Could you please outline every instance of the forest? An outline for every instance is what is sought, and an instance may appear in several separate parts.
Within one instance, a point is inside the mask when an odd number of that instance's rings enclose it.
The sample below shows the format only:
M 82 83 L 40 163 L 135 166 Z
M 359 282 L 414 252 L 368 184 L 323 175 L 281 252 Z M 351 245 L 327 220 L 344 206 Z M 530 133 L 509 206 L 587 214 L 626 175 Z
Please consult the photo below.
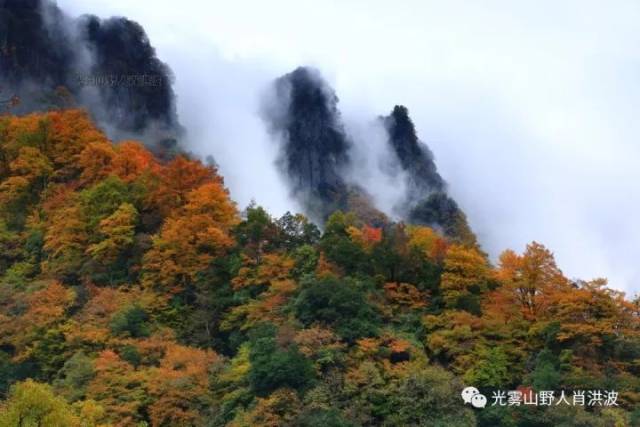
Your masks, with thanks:
M 640 303 L 609 287 L 605 278 L 582 280 L 565 277 L 550 248 L 532 241 L 521 254 L 508 249 L 493 263 L 474 240 L 452 238 L 436 228 L 384 219 L 373 224 L 357 212 L 336 210 L 320 225 L 295 212 L 277 218 L 258 205 L 237 207 L 216 168 L 181 152 L 153 152 L 137 141 L 111 142 L 82 109 L 70 109 L 20 116 L 0 115 L 0 426 L 305 426 L 310 427 L 385 426 L 589 426 L 616 427 L 640 425 Z M 471 385 L 488 400 L 484 408 L 465 403 L 460 392 Z M 514 396 L 540 396 L 536 405 L 510 399 Z M 576 405 L 575 394 L 586 390 L 586 402 Z M 544 391 L 556 393 L 551 401 L 542 401 Z M 566 405 L 557 399 L 562 391 L 569 397 Z

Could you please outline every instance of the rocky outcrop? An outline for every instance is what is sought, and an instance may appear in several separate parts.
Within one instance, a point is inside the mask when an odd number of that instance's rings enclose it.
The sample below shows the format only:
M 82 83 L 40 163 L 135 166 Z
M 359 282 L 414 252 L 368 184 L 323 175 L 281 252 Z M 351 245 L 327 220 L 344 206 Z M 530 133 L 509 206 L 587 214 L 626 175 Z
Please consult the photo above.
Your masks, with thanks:
M 389 142 L 398 158 L 401 167 L 408 175 L 408 194 L 419 195 L 436 191 L 445 191 L 446 184 L 437 171 L 433 155 L 427 146 L 419 141 L 414 125 L 409 116 L 408 108 L 402 106 L 395 106 L 391 114 L 383 119 L 389 136 Z
M 0 0 L 0 83 L 4 96 L 19 95 L 21 103 L 13 112 L 18 114 L 66 107 L 74 105 L 86 108 L 112 137 L 131 136 L 159 140 L 176 137 L 181 129 L 177 118 L 171 71 L 157 57 L 142 26 L 125 18 L 112 18 L 105 21 L 91 15 L 75 20 L 67 16 L 50 0 Z
M 409 116 L 408 108 L 401 106 L 395 106 L 391 114 L 383 119 L 386 128 L 389 136 L 389 143 L 397 157 L 406 178 L 406 194 L 403 202 L 399 209 L 404 215 L 405 220 L 411 223 L 430 226 L 440 230 L 449 237 L 462 243 L 476 245 L 476 237 L 469 227 L 466 216 L 455 201 L 447 193 L 447 187 L 446 183 L 437 170 L 433 155 L 428 146 L 419 140 L 415 127 Z
M 289 183 L 293 197 L 300 201 L 307 211 L 317 217 L 324 218 L 336 209 L 343 209 L 348 201 L 349 188 L 343 177 L 343 171 L 349 167 L 350 160 L 348 154 L 350 143 L 345 133 L 337 106 L 338 98 L 315 69 L 301 67 L 276 80 L 271 94 L 263 112 L 264 117 L 269 127 L 280 143 L 279 166 Z
M 322 222 L 337 209 L 352 211 L 365 222 L 381 226 L 389 220 L 375 207 L 366 191 L 345 177 L 350 177 L 354 166 L 350 154 L 353 144 L 345 130 L 338 107 L 338 98 L 333 90 L 323 79 L 317 70 L 302 66 L 276 80 L 263 106 L 263 117 L 279 145 L 278 166 L 288 181 L 292 196 L 301 204 L 308 215 Z M 387 134 L 392 154 L 397 157 L 397 166 L 405 180 L 405 191 L 399 206 L 394 206 L 393 210 L 400 213 L 400 219 L 410 223 L 432 226 L 448 236 L 463 243 L 475 244 L 475 237 L 467 223 L 466 217 L 455 201 L 448 195 L 446 182 L 438 173 L 433 154 L 419 139 L 406 107 L 397 105 L 389 116 L 381 118 Z

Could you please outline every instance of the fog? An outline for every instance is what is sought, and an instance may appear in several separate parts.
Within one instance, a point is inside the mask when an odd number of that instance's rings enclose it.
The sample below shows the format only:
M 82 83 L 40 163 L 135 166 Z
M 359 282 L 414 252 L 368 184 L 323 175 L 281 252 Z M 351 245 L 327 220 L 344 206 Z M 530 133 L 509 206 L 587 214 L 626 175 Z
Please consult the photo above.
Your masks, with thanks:
M 407 214 L 403 210 L 407 192 L 406 173 L 402 169 L 397 157 L 388 141 L 389 136 L 381 120 L 373 119 L 374 115 L 362 116 L 363 111 L 368 111 L 364 109 L 359 111 L 348 112 L 345 121 L 345 130 L 353 142 L 351 153 L 352 167 L 346 178 L 349 182 L 363 188 L 370 196 L 374 205 L 392 219 L 398 220 Z
M 432 1 L 410 0 L 402 2 L 363 0 L 317 2 L 288 0 L 266 2 L 242 0 L 231 2 L 199 0 L 176 2 L 113 0 L 58 0 L 59 6 L 73 14 L 124 15 L 143 24 L 159 54 L 175 71 L 179 115 L 189 134 L 189 148 L 203 155 L 213 154 L 240 207 L 253 198 L 276 213 L 295 208 L 273 164 L 277 151 L 256 114 L 261 90 L 273 79 L 303 64 L 318 67 L 338 94 L 345 122 L 351 128 L 367 127 L 365 117 L 388 113 L 396 103 L 408 106 L 421 139 L 429 145 L 452 194 L 466 212 L 485 249 L 495 258 L 505 248 L 523 249 L 527 242 L 538 240 L 554 251 L 559 264 L 570 278 L 609 277 L 611 286 L 634 293 L 640 289 L 640 229 L 635 222 L 640 203 L 640 142 L 640 30 L 640 3 L 634 0 L 609 2 L 583 0 L 553 1 Z M 382 203 L 393 203 L 381 192 Z
M 225 61 L 216 50 L 204 48 L 201 52 L 179 49 L 169 51 L 168 56 L 175 59 L 174 73 L 178 76 L 176 84 L 179 115 L 182 124 L 187 130 L 185 145 L 188 150 L 202 157 L 212 156 L 231 191 L 231 195 L 241 209 L 253 201 L 268 208 L 273 215 L 281 215 L 288 211 L 300 211 L 299 207 L 289 195 L 285 181 L 274 166 L 278 153 L 278 146 L 268 133 L 259 113 L 262 97 L 272 80 L 273 72 L 261 64 L 247 61 Z

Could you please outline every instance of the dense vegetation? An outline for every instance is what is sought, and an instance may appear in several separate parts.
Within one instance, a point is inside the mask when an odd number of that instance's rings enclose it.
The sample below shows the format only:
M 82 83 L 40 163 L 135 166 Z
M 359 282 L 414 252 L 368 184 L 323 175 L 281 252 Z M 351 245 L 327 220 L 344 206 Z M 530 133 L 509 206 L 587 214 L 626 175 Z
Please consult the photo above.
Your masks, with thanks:
M 136 141 L 112 145 L 82 111 L 72 110 L 22 117 L 0 117 L 0 416 L 0 426 L 102 426 L 115 425 L 188 426 L 498 426 L 623 426 L 640 424 L 640 371 L 639 304 L 606 287 L 606 280 L 571 281 L 562 274 L 549 250 L 534 242 L 521 254 L 506 250 L 495 267 L 477 247 L 448 240 L 428 227 L 392 223 L 376 229 L 352 213 L 335 212 L 321 230 L 301 215 L 288 214 L 276 219 L 256 205 L 239 212 L 214 169 L 181 155 L 161 162 Z M 484 392 L 532 388 L 536 390 L 606 389 L 619 391 L 618 406 L 490 406 L 475 411 L 459 397 L 464 385 L 474 385 Z

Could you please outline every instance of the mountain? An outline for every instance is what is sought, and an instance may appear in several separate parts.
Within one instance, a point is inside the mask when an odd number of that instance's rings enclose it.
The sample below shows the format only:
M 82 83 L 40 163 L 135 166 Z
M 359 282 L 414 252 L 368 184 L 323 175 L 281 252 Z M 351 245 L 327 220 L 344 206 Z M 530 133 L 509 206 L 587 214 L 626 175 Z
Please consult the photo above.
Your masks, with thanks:
M 350 180 L 350 172 L 354 167 L 352 156 L 353 143 L 345 128 L 338 106 L 338 98 L 334 91 L 322 77 L 318 70 L 307 67 L 301 67 L 275 80 L 272 90 L 264 104 L 263 115 L 271 131 L 280 144 L 279 167 L 287 179 L 293 197 L 300 202 L 309 216 L 323 221 L 336 210 L 356 211 L 375 225 L 380 225 L 389 222 L 380 211 L 384 207 L 375 208 L 370 195 L 359 185 Z M 475 236 L 468 225 L 466 217 L 457 204 L 447 193 L 446 183 L 439 174 L 432 154 L 427 146 L 418 139 L 414 125 L 405 106 L 396 106 L 390 115 L 382 119 L 392 153 L 397 157 L 399 169 L 406 178 L 406 189 L 401 204 L 392 208 L 401 213 L 400 219 L 410 223 L 432 226 L 449 236 L 467 244 L 477 245 Z
M 0 0 L 0 86 L 7 96 L 19 96 L 20 104 L 11 111 L 24 113 L 76 106 L 87 108 L 112 137 L 122 139 L 134 136 L 155 144 L 162 141 L 166 144 L 183 132 L 177 118 L 171 72 L 167 65 L 158 59 L 143 28 L 138 24 L 125 18 L 112 18 L 104 21 L 94 16 L 85 16 L 75 20 L 70 18 L 49 0 Z
M 422 195 L 435 192 L 442 192 L 446 190 L 446 184 L 437 171 L 433 155 L 427 146 L 418 139 L 415 127 L 409 115 L 409 111 L 405 106 L 397 105 L 389 116 L 383 118 L 384 125 L 387 130 L 390 144 L 400 163 L 402 169 L 407 172 L 408 180 L 408 192 L 410 196 Z
M 103 20 L 89 16 L 70 21 L 52 2 L 0 0 L 0 42 L 2 81 L 0 124 L 0 426 L 102 427 L 117 426 L 273 427 L 436 426 L 640 426 L 640 302 L 608 287 L 606 279 L 583 280 L 566 278 L 549 249 L 533 241 L 520 254 L 507 248 L 493 264 L 480 249 L 461 209 L 450 195 L 429 148 L 418 137 L 407 108 L 397 105 L 388 117 L 371 119 L 382 130 L 391 166 L 378 171 L 405 180 L 397 206 L 375 207 L 371 187 L 353 178 L 359 167 L 355 148 L 372 149 L 373 143 L 350 136 L 335 93 L 317 71 L 304 66 L 275 80 L 261 113 L 279 148 L 278 167 L 307 214 L 287 213 L 277 218 L 255 203 L 240 211 L 217 169 L 181 152 L 159 150 L 152 140 L 114 142 L 110 136 L 128 134 L 146 138 L 179 132 L 169 71 L 156 57 L 142 27 L 124 18 Z M 102 76 L 147 74 L 161 79 L 153 90 L 140 82 L 107 84 Z M 384 208 L 400 216 L 393 219 L 379 212 Z
M 174 151 L 177 139 L 183 132 L 177 118 L 171 71 L 157 56 L 143 28 L 126 18 L 101 19 L 94 16 L 71 19 L 53 3 L 46 0 L 2 0 L 0 22 L 0 84 L 6 98 L 17 96 L 21 102 L 11 110 L 18 114 L 76 106 L 85 107 L 113 139 L 143 139 L 160 155 Z M 263 115 L 270 129 L 281 143 L 278 165 L 289 184 L 291 193 L 314 221 L 323 222 L 336 210 L 355 211 L 374 225 L 388 223 L 381 207 L 375 207 L 370 194 L 347 177 L 353 168 L 351 152 L 354 145 L 343 124 L 335 92 L 314 68 L 301 67 L 274 81 L 271 97 L 265 105 Z M 463 213 L 446 193 L 446 185 L 438 173 L 429 149 L 419 141 L 406 108 L 399 106 L 384 121 L 390 144 L 408 178 L 406 199 L 398 209 L 404 221 L 435 226 L 447 234 L 473 244 L 474 240 Z
M 405 174 L 407 188 L 405 197 L 400 210 L 405 213 L 403 219 L 410 223 L 430 226 L 439 230 L 449 237 L 468 245 L 477 246 L 477 239 L 468 224 L 466 216 L 455 201 L 447 193 L 447 187 L 446 183 L 437 170 L 433 155 L 427 145 L 421 142 L 418 138 L 415 127 L 409 116 L 408 108 L 396 105 L 390 115 L 382 119 L 389 136 L 389 142 L 399 161 L 402 170 Z
M 325 218 L 334 210 L 346 207 L 347 185 L 343 177 L 343 170 L 349 167 L 350 161 L 348 151 L 351 143 L 345 133 L 337 106 L 338 98 L 316 70 L 305 67 L 301 67 L 275 81 L 271 97 L 265 105 L 263 114 L 271 131 L 281 142 L 279 166 L 288 179 L 293 197 L 299 200 L 308 212 L 317 212 L 321 218 Z

